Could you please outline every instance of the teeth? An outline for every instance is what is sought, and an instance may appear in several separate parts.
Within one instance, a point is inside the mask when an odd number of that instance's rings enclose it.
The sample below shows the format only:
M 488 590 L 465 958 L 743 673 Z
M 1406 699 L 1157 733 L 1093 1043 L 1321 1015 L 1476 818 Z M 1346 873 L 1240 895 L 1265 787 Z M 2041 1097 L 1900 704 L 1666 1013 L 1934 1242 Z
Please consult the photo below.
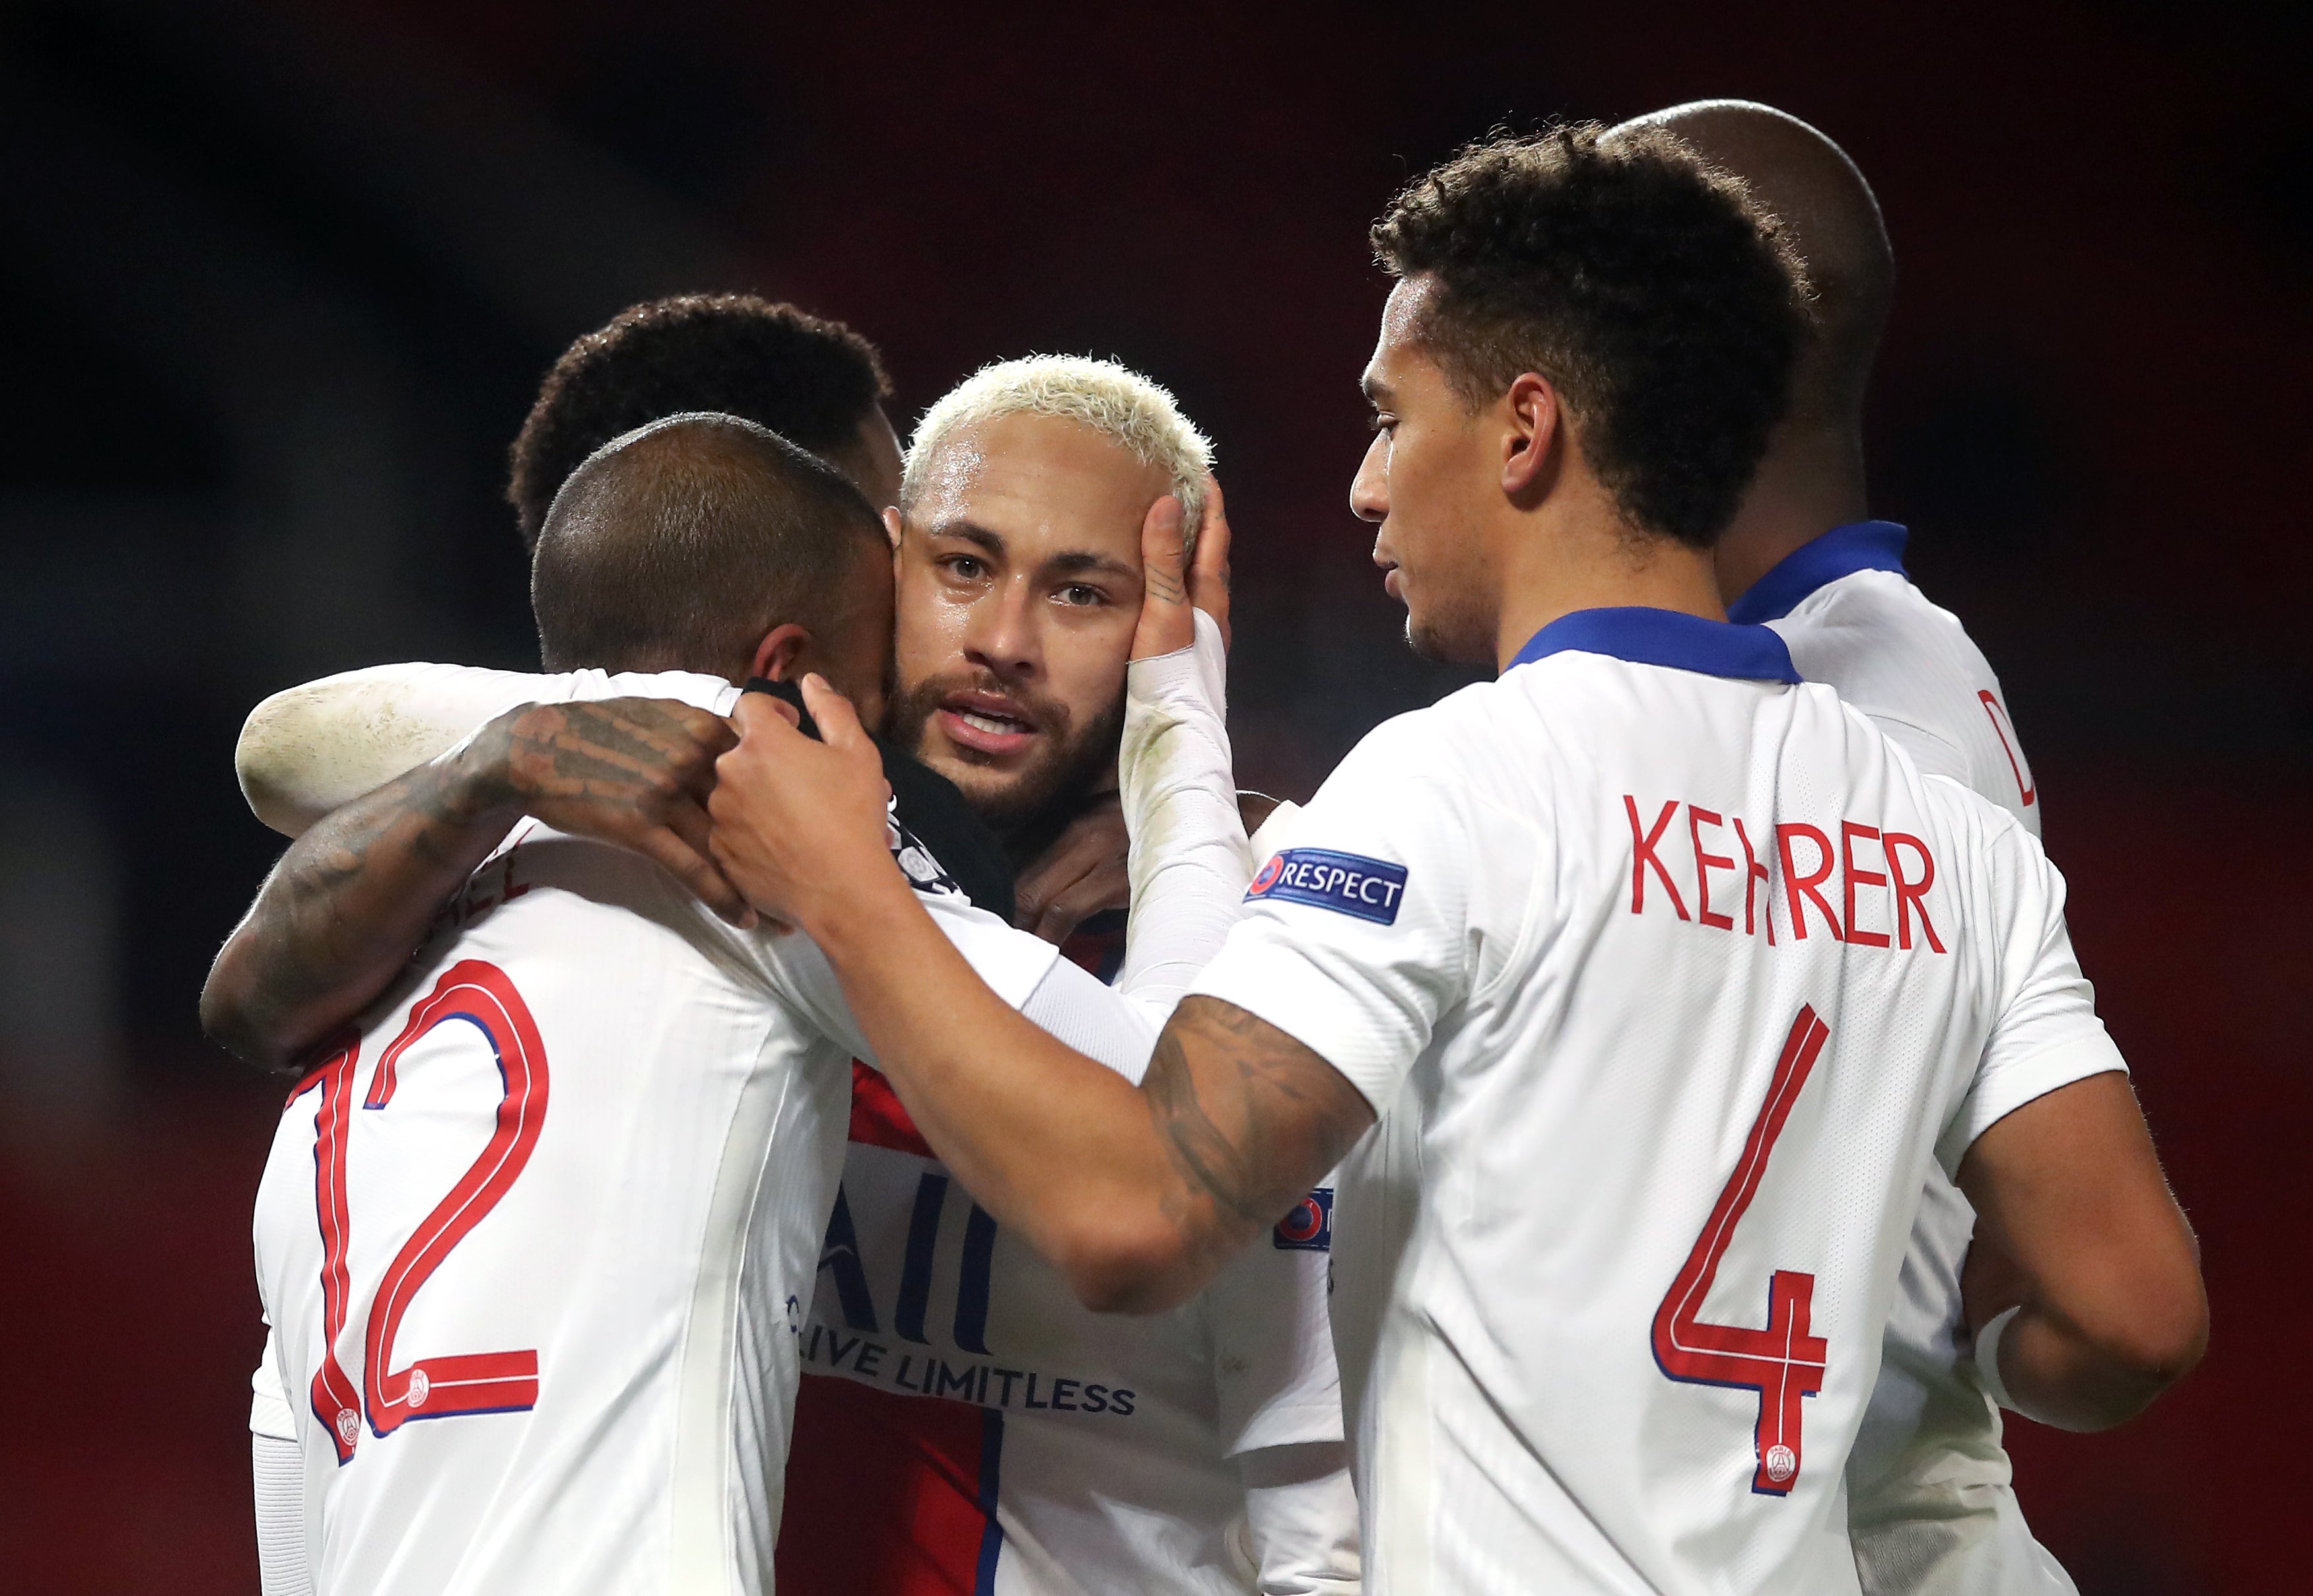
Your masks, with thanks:
M 972 727 L 994 735 L 1010 734 L 1025 729 L 1022 723 L 992 716 L 973 710 L 956 710 L 960 719 Z

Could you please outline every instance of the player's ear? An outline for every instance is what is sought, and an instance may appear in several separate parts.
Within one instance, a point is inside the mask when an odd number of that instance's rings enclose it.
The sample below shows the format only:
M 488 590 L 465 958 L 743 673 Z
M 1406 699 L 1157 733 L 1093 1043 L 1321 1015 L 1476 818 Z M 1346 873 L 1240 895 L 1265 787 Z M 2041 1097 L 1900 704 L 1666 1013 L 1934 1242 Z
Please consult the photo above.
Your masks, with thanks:
M 814 641 L 808 630 L 796 623 L 782 623 L 762 637 L 752 657 L 751 675 L 774 681 L 792 681 L 799 673 L 799 667 Z
M 1564 419 L 1557 393 L 1548 380 L 1535 373 L 1523 373 L 1513 382 L 1499 406 L 1505 425 L 1500 483 L 1505 494 L 1525 505 L 1546 492 L 1554 477 L 1558 451 L 1552 446 L 1560 441 Z
M 886 507 L 882 512 L 882 518 L 889 545 L 895 558 L 900 551 L 903 525 L 901 513 L 897 507 Z

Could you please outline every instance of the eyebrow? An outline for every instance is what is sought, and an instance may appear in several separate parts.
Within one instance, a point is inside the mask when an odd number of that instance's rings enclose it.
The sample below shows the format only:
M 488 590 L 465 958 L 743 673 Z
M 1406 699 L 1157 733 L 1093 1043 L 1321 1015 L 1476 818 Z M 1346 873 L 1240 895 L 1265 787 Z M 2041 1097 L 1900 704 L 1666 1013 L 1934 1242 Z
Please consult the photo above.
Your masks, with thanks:
M 923 528 L 927 537 L 954 537 L 972 543 L 992 554 L 1002 555 L 1006 551 L 1006 543 L 1001 534 L 966 519 L 954 519 Z
M 1369 369 L 1361 375 L 1359 386 L 1361 392 L 1368 401 L 1377 406 L 1394 395 L 1390 386 Z
M 1135 580 L 1140 574 L 1131 566 L 1109 555 L 1090 551 L 1069 551 L 1051 557 L 1043 562 L 1043 568 L 1057 574 L 1100 573 Z M 993 556 L 1002 557 L 1009 553 L 1004 535 L 967 519 L 954 519 L 925 528 L 927 537 L 953 537 L 972 544 Z

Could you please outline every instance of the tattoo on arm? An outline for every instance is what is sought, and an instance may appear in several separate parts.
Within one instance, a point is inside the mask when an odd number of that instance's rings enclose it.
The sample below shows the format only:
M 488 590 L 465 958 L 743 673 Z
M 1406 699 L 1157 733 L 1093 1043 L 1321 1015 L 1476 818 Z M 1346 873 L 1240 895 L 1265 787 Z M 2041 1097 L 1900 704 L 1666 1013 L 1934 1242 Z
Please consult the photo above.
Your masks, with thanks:
M 1168 1205 L 1175 1222 L 1190 1231 L 1240 1231 L 1242 1227 L 1266 1228 L 1285 1214 L 1373 1123 L 1373 1112 L 1361 1094 L 1322 1057 L 1272 1025 L 1216 998 L 1184 999 L 1160 1039 L 1144 1087 L 1151 1115 L 1183 1188 Z

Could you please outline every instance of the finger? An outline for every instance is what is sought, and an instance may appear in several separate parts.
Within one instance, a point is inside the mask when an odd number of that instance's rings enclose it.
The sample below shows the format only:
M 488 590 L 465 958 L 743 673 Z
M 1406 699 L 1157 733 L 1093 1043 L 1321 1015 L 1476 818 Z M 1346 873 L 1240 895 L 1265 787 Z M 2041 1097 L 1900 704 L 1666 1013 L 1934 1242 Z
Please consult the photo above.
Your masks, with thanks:
M 635 840 L 638 850 L 664 868 L 723 920 L 743 930 L 754 928 L 760 918 L 712 860 L 671 829 L 661 827 L 645 833 Z
M 1086 874 L 1054 895 L 1034 928 L 1038 937 L 1056 944 L 1063 942 L 1091 917 L 1108 911 L 1129 907 L 1130 893 L 1129 876 L 1121 866 L 1110 862 Z
M 1183 507 L 1178 498 L 1169 493 L 1157 498 L 1144 518 L 1142 535 L 1144 578 L 1154 593 L 1165 603 L 1182 603 L 1185 594 L 1185 526 Z
M 1135 659 L 1155 657 L 1190 646 L 1194 640 L 1193 622 L 1188 603 L 1183 512 L 1179 499 L 1169 494 L 1159 497 L 1143 520 L 1142 541 L 1144 597 L 1130 654 Z
M 662 824 L 702 856 L 709 856 L 713 823 L 703 805 L 695 798 L 687 796 L 670 805 Z
M 1074 853 L 1046 856 L 1031 868 L 1030 872 L 1021 877 L 1016 886 L 1016 924 L 1024 929 L 1034 930 L 1050 906 L 1060 895 L 1100 865 L 1099 855 L 1087 850 Z
M 800 685 L 806 707 L 818 725 L 822 741 L 831 748 L 848 753 L 873 745 L 850 701 L 814 672 L 805 676 Z
M 738 729 L 742 745 L 751 738 L 761 738 L 767 745 L 778 746 L 785 736 L 801 738 L 799 713 L 791 704 L 769 693 L 760 692 L 743 693 L 734 710 L 732 718 Z
M 1205 478 L 1207 497 L 1188 587 L 1195 606 L 1211 615 L 1220 628 L 1225 645 L 1229 641 L 1231 530 L 1227 520 L 1223 492 L 1218 479 L 1209 472 Z
M 757 691 L 743 693 L 733 715 L 743 736 L 751 723 L 765 710 L 783 719 L 791 727 L 800 728 L 801 712 L 786 700 L 765 692 Z

